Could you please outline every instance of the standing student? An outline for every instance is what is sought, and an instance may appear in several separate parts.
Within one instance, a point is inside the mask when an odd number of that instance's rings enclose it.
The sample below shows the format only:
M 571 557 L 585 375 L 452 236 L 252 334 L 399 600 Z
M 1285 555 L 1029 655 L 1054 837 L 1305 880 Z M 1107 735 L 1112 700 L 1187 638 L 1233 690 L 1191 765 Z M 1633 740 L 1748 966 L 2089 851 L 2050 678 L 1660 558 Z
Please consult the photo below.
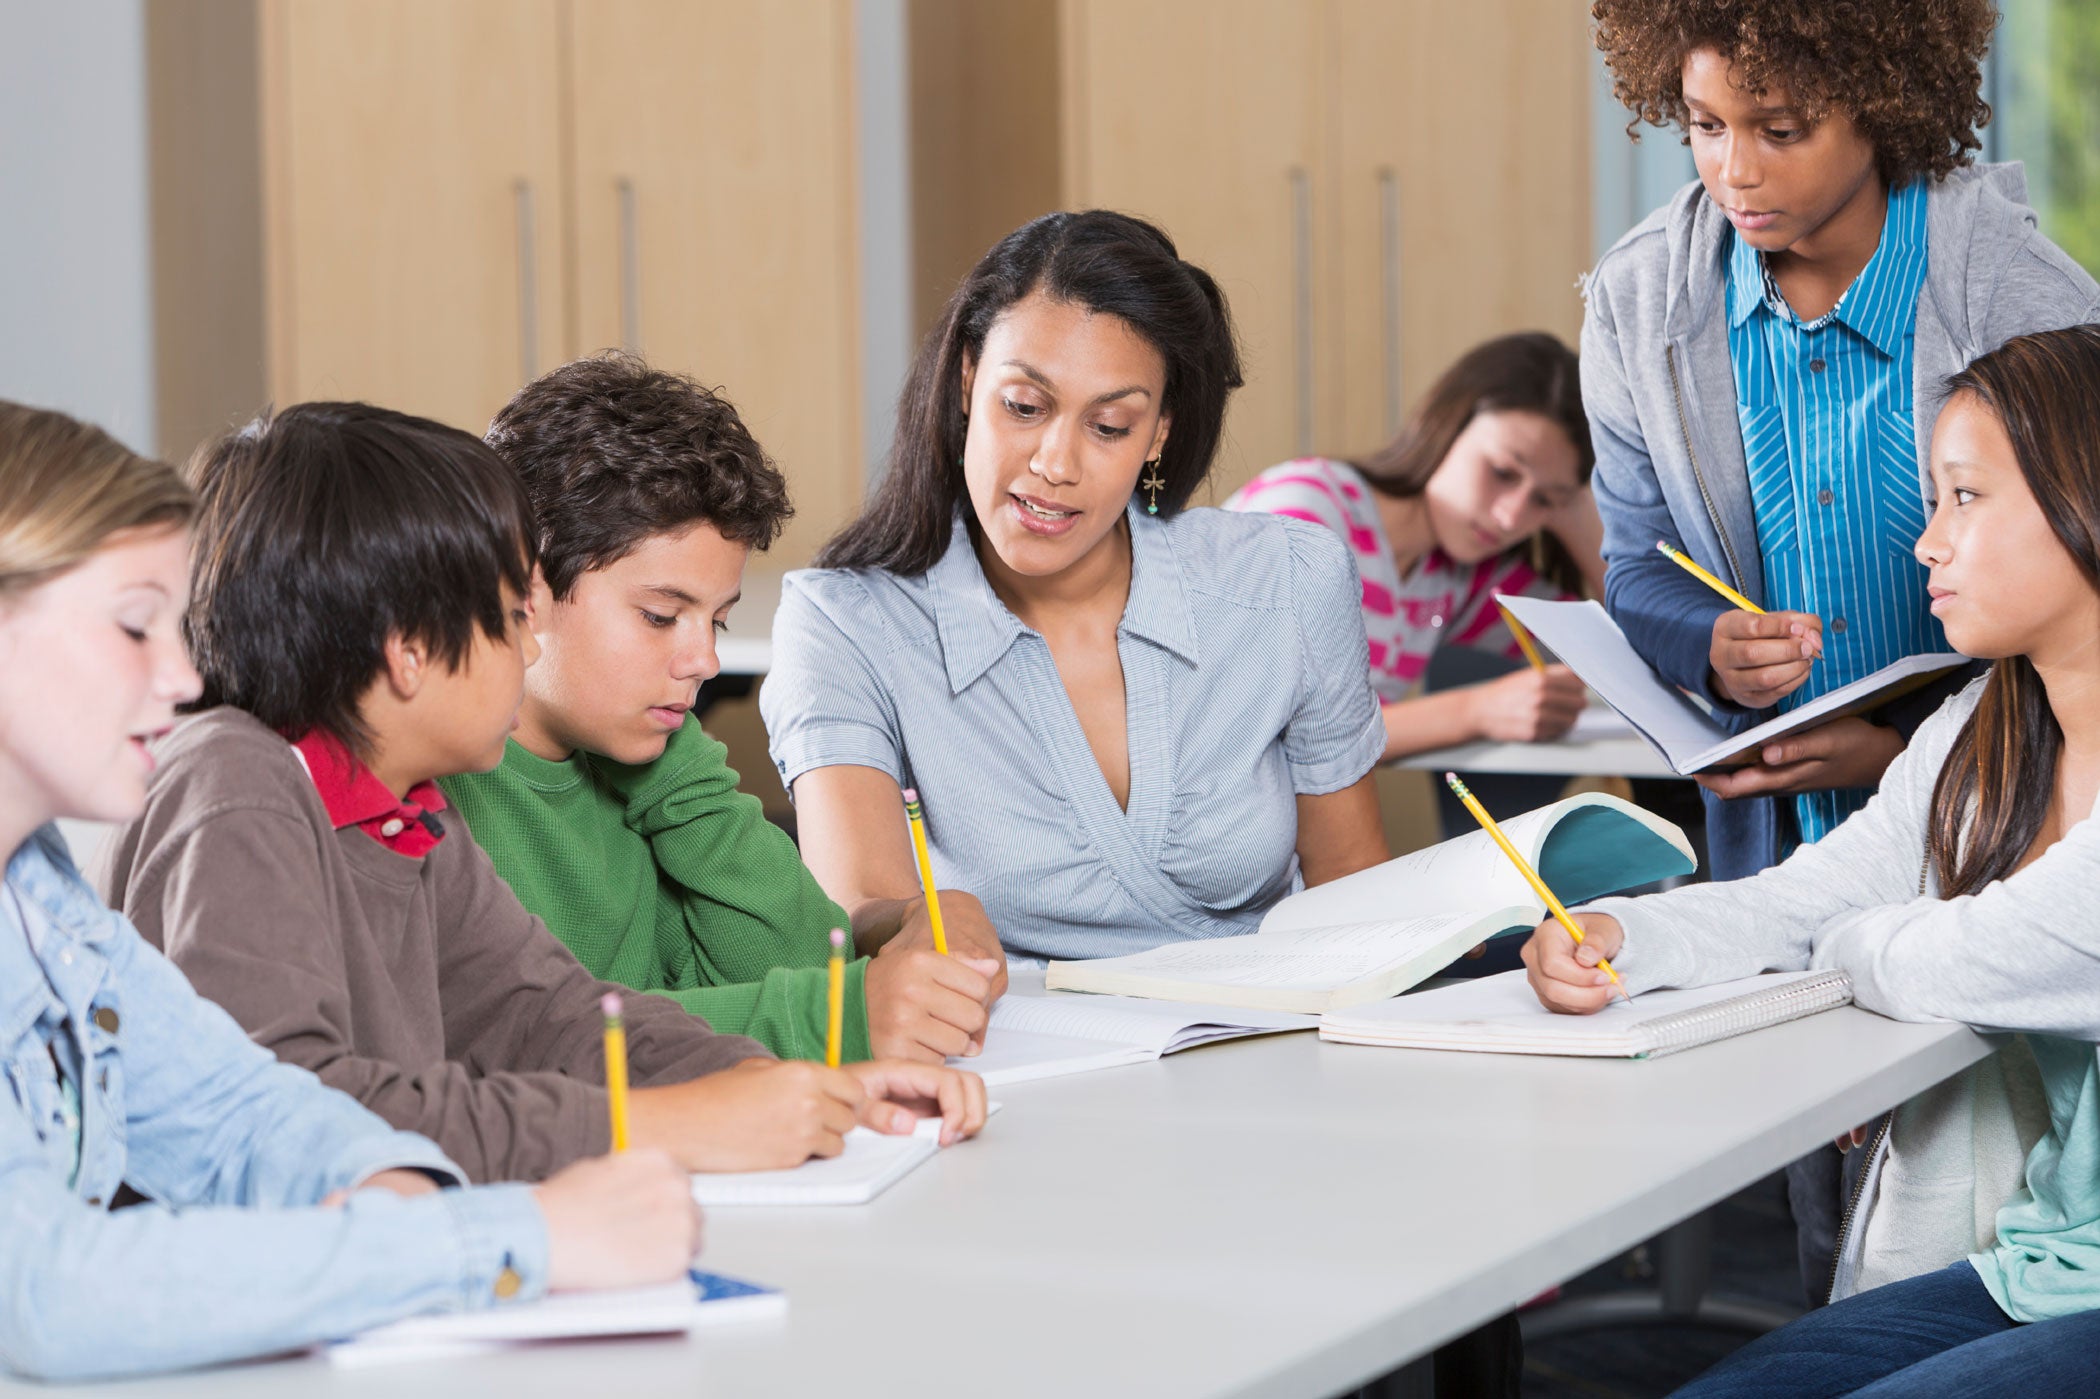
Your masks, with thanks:
M 147 745 L 200 686 L 180 643 L 192 498 L 174 472 L 61 415 L 0 403 L 0 851 L 7 853 L 0 921 L 0 1366 L 39 1380 L 77 1380 L 187 1367 L 292 1349 L 425 1311 L 477 1309 L 536 1298 L 550 1286 L 578 1289 L 668 1281 L 683 1273 L 700 1240 L 687 1178 L 658 1151 L 576 1164 L 542 1185 L 463 1189 L 464 1173 L 427 1139 L 394 1130 L 349 1098 L 276 1061 L 94 897 L 74 867 L 54 819 L 124 820 L 138 813 L 153 764 Z M 109 1205 L 126 1184 L 148 1200 L 115 1213 Z
M 1983 119 L 1979 70 L 1993 24 L 1988 0 L 1835 8 L 1776 0 L 1596 0 L 1597 35 L 1620 99 L 1647 121 L 1683 128 L 1700 176 L 1605 255 L 1590 281 L 1581 353 L 1584 395 L 1598 457 L 1595 486 L 1605 526 L 1606 604 L 1638 652 L 1672 683 L 1708 697 L 1723 716 L 1744 727 L 1911 654 L 1946 649 L 1910 545 L 1925 519 L 1923 458 L 1946 375 L 2015 335 L 2100 317 L 2100 287 L 2037 231 L 2017 167 L 1966 168 Z M 1722 880 L 1755 873 L 1846 820 L 1957 677 L 1863 716 L 1840 719 L 1765 746 L 1757 764 L 1705 778 L 1711 872 Z M 1796 1168 L 1790 1182 L 1808 1291 L 1820 1294 L 1842 1195 L 1836 1154 L 1827 1150 Z M 1738 611 L 1655 550 L 1659 540 L 1679 546 L 1767 613 Z
M 1574 352 L 1548 333 L 1503 336 L 1472 348 L 1438 378 L 1399 437 L 1362 463 L 1312 457 L 1272 467 L 1232 495 L 1224 508 L 1282 515 L 1320 524 L 1348 543 L 1359 573 L 1372 686 L 1382 707 L 1386 760 L 1480 739 L 1525 742 L 1556 738 L 1571 726 L 1585 703 L 1584 685 L 1564 665 L 1528 668 L 1482 683 L 1410 698 L 1440 644 L 1462 645 L 1514 658 L 1523 655 L 1493 601 L 1497 592 L 1571 598 L 1586 590 L 1602 596 L 1601 525 L 1588 484 L 1593 462 Z
M 1557 1011 L 1595 1012 L 1615 993 L 1595 964 L 1608 957 L 1632 990 L 1708 984 L 1767 970 L 1833 968 L 1848 972 L 1858 1005 L 1904 1020 L 1958 1020 L 1984 1030 L 2020 1033 L 2046 1095 L 2027 1121 L 1971 1114 L 1968 1097 L 1939 1087 L 1900 1107 L 1874 1144 L 1880 1182 L 1846 1226 L 1838 1290 L 1867 1289 L 1750 1344 L 1684 1392 L 1689 1395 L 2029 1396 L 2089 1393 L 2100 1324 L 2100 939 L 2087 905 L 2100 875 L 2100 459 L 2091 418 L 2100 390 L 2100 326 L 2019 336 L 1955 376 L 1933 439 L 1931 479 L 1937 498 L 1914 554 L 1928 571 L 1932 611 L 1962 652 L 1994 660 L 1988 673 L 1934 713 L 1884 774 L 1875 800 L 1824 839 L 1753 879 L 1596 903 L 1578 914 L 1587 936 L 1579 948 L 1557 923 L 1542 924 L 1523 951 L 1541 1001 Z
M 786 485 L 729 402 L 687 378 L 652 368 L 630 355 L 609 354 L 564 365 L 521 389 L 494 421 L 486 439 L 516 473 L 532 502 L 539 556 L 528 623 L 541 653 L 527 673 L 519 724 L 495 769 L 449 776 L 439 783 L 507 883 L 595 975 L 667 995 L 720 1030 L 750 1035 L 785 1058 L 825 1057 L 830 933 L 850 920 L 820 889 L 786 833 L 769 822 L 692 709 L 699 686 L 719 671 L 715 635 L 731 626 L 749 555 L 770 545 L 791 513 Z M 860 907 L 851 931 L 863 955 L 846 967 L 842 1057 L 939 1060 L 981 1044 L 989 1004 L 1004 986 L 1003 954 L 983 924 L 958 923 L 955 935 L 982 934 L 957 957 L 933 950 L 923 899 Z
M 921 794 L 935 876 L 974 897 L 1009 951 L 1034 957 L 1104 957 L 1176 940 L 1247 932 L 1299 881 L 1315 885 L 1387 858 L 1369 773 L 1385 742 L 1367 678 L 1356 573 L 1340 540 L 1302 521 L 1183 508 L 1209 472 L 1238 362 L 1223 296 L 1156 228 L 1117 213 L 1045 215 L 1000 241 L 971 272 L 922 346 L 903 397 L 889 472 L 863 514 L 825 547 L 814 570 L 789 574 L 774 631 L 774 666 L 760 697 L 775 760 L 795 799 L 805 860 L 847 910 L 920 892 L 900 788 Z M 948 918 L 978 906 L 943 891 Z
M 534 645 L 524 611 L 535 555 L 530 506 L 513 472 L 479 439 L 432 422 L 357 403 L 291 406 L 206 448 L 191 466 L 202 503 L 189 634 L 204 682 L 198 710 L 155 746 L 158 774 L 142 811 L 107 847 L 109 898 L 263 1046 L 354 1096 L 395 1125 L 429 1134 L 477 1180 L 534 1179 L 610 1145 L 600 1002 L 615 987 L 594 977 L 525 909 L 450 811 L 434 779 L 496 764 L 517 717 Z M 688 1170 L 774 1169 L 838 1151 L 853 1124 L 909 1131 L 911 1111 L 937 1097 L 953 1131 L 971 1131 L 982 1118 L 982 1082 L 936 1065 L 780 1063 L 750 1039 L 718 1033 L 664 997 L 632 996 L 625 1007 L 633 1141 L 667 1150 Z

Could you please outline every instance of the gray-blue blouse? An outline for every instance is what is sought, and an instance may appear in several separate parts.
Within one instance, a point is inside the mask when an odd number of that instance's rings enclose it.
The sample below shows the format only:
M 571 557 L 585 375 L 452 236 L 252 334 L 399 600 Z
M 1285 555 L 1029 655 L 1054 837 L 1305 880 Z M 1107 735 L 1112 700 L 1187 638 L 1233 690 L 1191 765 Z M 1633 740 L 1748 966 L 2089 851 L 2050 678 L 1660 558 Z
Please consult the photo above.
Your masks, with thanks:
M 870 570 L 807 570 L 788 574 L 773 633 L 774 664 L 759 697 L 774 760 L 789 789 L 802 773 L 834 764 L 873 767 L 920 791 L 937 881 L 978 895 L 1012 953 L 1074 959 L 1123 954 L 1175 940 L 1247 933 L 1297 882 L 1295 797 L 1340 791 L 1362 778 L 1381 757 L 1385 730 L 1369 682 L 1357 573 L 1342 541 L 1319 527 L 1280 517 L 1195 508 L 1164 520 L 1130 509 L 1134 577 L 1117 639 L 1125 681 L 1131 771 L 1128 810 L 1119 807 L 1090 749 L 1044 639 L 1014 616 L 992 591 L 959 517 L 946 555 L 918 578 Z

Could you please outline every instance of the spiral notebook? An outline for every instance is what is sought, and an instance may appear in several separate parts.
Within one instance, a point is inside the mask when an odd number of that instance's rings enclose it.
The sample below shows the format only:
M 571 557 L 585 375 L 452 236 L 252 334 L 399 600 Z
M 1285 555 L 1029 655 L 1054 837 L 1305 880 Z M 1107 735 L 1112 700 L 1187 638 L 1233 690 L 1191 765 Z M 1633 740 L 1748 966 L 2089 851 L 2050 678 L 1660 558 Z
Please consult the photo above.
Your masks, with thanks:
M 1837 970 L 1767 974 L 1698 988 L 1647 992 L 1630 1001 L 1616 1000 L 1594 1016 L 1552 1014 L 1539 1004 L 1522 971 L 1511 972 L 1323 1015 L 1319 1027 L 1324 1040 L 1391 1047 L 1592 1057 L 1653 1058 L 1771 1026 L 1850 1003 L 1850 978 Z

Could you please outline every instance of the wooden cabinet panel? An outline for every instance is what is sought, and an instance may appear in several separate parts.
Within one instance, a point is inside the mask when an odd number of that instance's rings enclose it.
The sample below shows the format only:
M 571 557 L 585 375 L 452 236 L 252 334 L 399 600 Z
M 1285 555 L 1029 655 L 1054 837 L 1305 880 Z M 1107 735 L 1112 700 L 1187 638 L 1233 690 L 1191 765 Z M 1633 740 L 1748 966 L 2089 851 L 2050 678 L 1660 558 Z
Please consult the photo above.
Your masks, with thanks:
M 772 556 L 776 565 L 797 565 L 860 507 L 862 488 L 852 12 L 849 0 L 595 0 L 575 7 L 569 57 L 572 92 L 575 348 L 579 354 L 622 344 L 724 391 L 787 476 L 798 513 Z
M 260 16 L 270 389 L 278 403 L 314 398 L 361 398 L 442 420 L 477 433 L 527 375 L 555 364 L 563 354 L 558 39 L 556 0 L 266 0 Z
M 1065 174 L 1067 207 L 1109 207 L 1143 216 L 1167 230 L 1184 257 L 1211 272 L 1223 287 L 1240 334 L 1246 385 L 1234 398 L 1213 482 L 1215 500 L 1318 436 L 1315 408 L 1305 400 L 1311 287 L 1312 250 L 1319 15 L 1316 7 L 1283 0 L 1067 0 L 1064 11 Z
M 1334 451 L 1365 452 L 1391 437 L 1404 413 L 1451 360 L 1482 338 L 1517 330 L 1545 328 L 1574 343 L 1583 309 L 1574 282 L 1589 263 L 1588 43 L 1585 6 L 1538 0 L 1327 0 L 1331 240 L 1323 242 L 1323 349 L 1340 371 L 1330 380 Z

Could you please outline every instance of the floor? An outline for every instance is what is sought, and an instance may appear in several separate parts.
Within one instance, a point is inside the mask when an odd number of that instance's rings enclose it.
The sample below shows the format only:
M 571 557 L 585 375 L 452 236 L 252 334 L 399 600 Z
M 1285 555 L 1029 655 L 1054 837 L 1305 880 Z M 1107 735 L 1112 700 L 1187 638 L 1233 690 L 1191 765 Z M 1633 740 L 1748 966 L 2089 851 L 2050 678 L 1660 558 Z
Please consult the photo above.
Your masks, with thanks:
M 1647 1399 L 1668 1394 L 1749 1339 L 1742 1334 L 1680 1325 L 1655 1325 L 1605 1330 L 1526 1343 L 1524 1399 Z M 1795 1257 L 1794 1230 L 1785 1202 L 1783 1177 L 1774 1175 L 1717 1206 L 1713 1240 L 1713 1293 L 1788 1307 L 1800 1306 L 1802 1298 Z M 1611 1262 L 1567 1284 L 1569 1296 L 1652 1286 L 1653 1274 L 1643 1250 Z

